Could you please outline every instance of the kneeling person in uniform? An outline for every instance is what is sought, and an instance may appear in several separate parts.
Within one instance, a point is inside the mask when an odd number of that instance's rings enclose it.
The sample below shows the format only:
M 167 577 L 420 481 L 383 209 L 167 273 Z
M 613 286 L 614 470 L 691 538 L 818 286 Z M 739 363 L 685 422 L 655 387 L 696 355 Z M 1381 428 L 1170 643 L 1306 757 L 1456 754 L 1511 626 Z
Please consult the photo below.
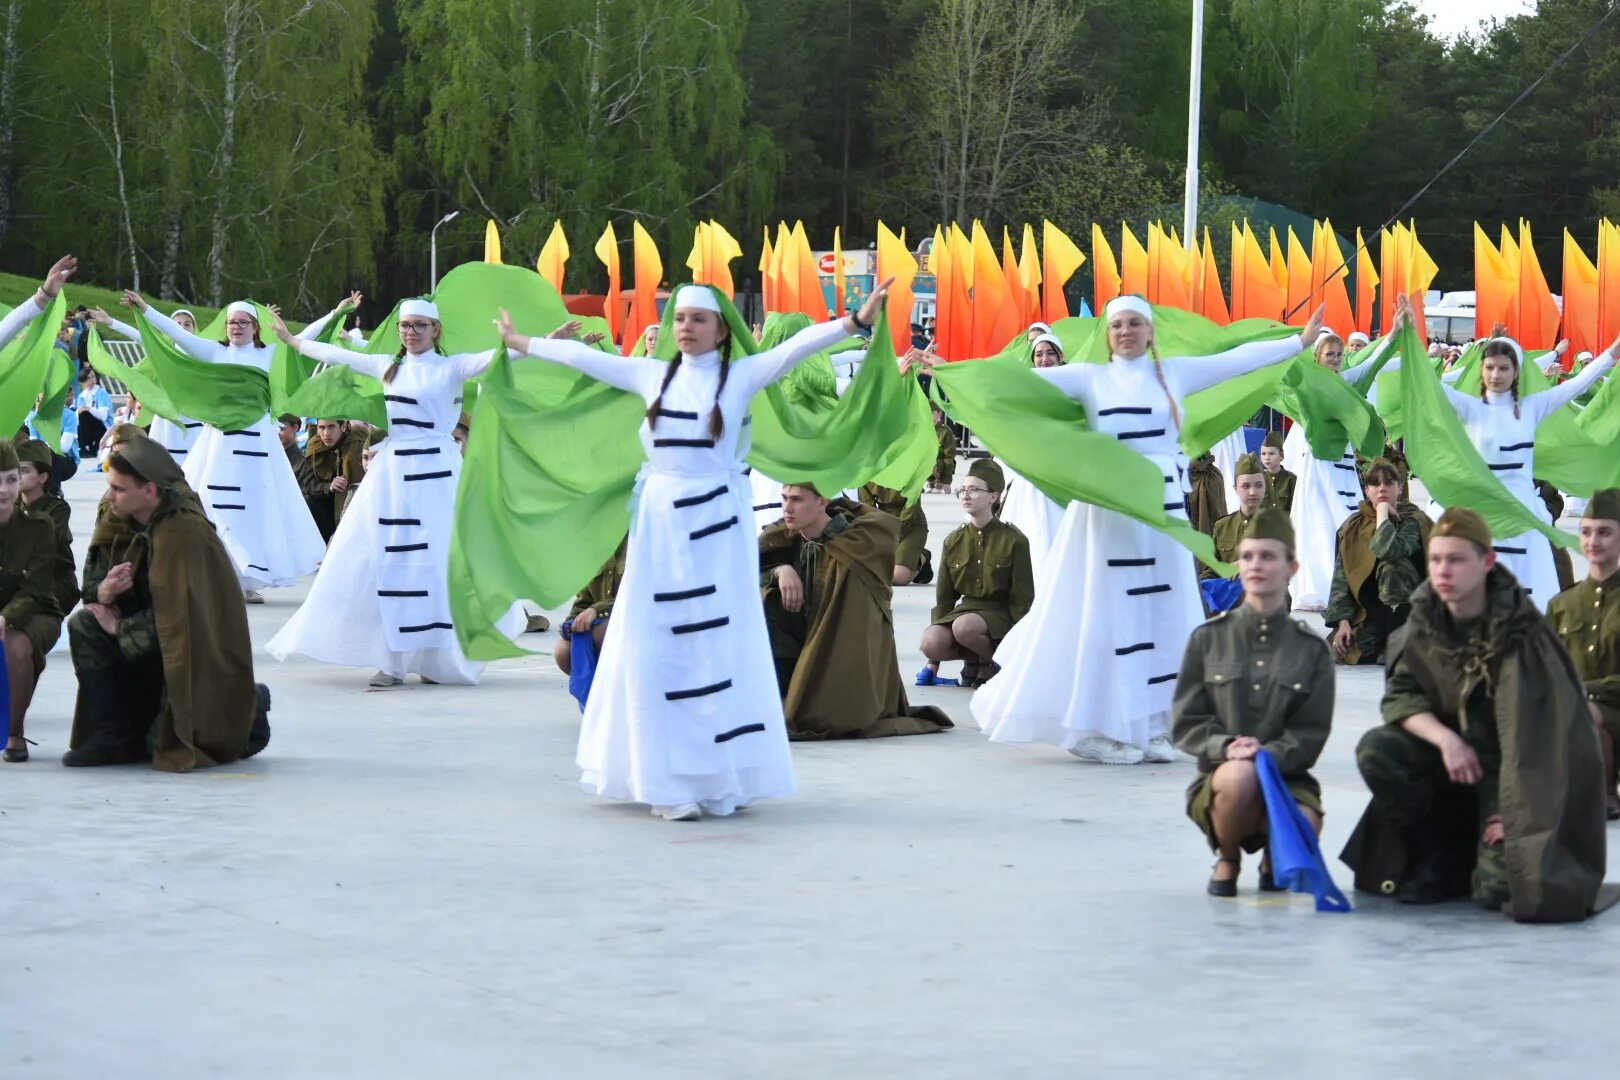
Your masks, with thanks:
M 627 537 L 599 572 L 577 596 L 567 618 L 568 636 L 560 637 L 554 648 L 554 660 L 562 673 L 570 675 L 572 668 L 573 636 L 590 634 L 596 647 L 599 663 L 600 655 L 616 593 L 626 571 Z
M 1428 547 L 1429 581 L 1413 592 L 1410 618 L 1390 642 L 1382 726 L 1365 733 L 1357 748 L 1357 764 L 1373 798 L 1341 858 L 1355 870 L 1357 889 L 1389 893 L 1408 903 L 1434 903 L 1471 894 L 1481 907 L 1504 910 L 1518 921 L 1575 921 L 1591 912 L 1604 876 L 1606 847 L 1599 743 L 1580 676 L 1560 640 L 1511 573 L 1497 566 L 1489 528 L 1475 511 L 1452 507 L 1434 525 Z
M 55 525 L 47 517 L 29 517 L 19 508 L 20 463 L 14 443 L 0 439 L 0 632 L 10 689 L 10 725 L 3 759 L 9 763 L 28 760 L 24 721 L 48 652 L 59 637 L 63 617 L 57 586 L 61 552 Z
M 1288 585 L 1297 568 L 1292 526 L 1286 514 L 1268 508 L 1256 514 L 1237 552 L 1245 598 L 1235 609 L 1217 615 L 1193 632 L 1185 651 L 1172 706 L 1174 743 L 1197 760 L 1199 774 L 1187 790 L 1187 811 L 1219 856 L 1206 891 L 1217 897 L 1235 897 L 1242 852 L 1257 852 L 1266 846 L 1267 816 L 1254 757 L 1263 749 L 1271 754 L 1302 813 L 1320 835 L 1322 820 L 1321 788 L 1310 772 L 1329 737 L 1334 699 L 1334 669 L 1323 639 L 1289 616 Z M 1260 889 L 1277 892 L 1268 857 L 1260 865 Z
M 340 420 L 323 419 L 317 422 L 315 434 L 309 441 L 298 477 L 307 504 L 324 541 L 330 543 L 363 470 L 362 455 L 367 443 L 367 434 Z
M 843 499 L 828 502 L 811 484 L 787 484 L 782 489 L 783 519 L 765 529 L 760 536 L 761 583 L 767 623 L 790 739 L 864 738 L 937 732 L 953 725 L 938 708 L 910 708 L 899 674 L 891 607 L 893 566 L 901 527 L 894 517 Z
M 928 584 L 934 580 L 934 570 L 927 544 L 927 519 L 919 500 L 908 503 L 903 492 L 869 483 L 860 488 L 859 498 L 862 505 L 885 513 L 896 520 L 900 527 L 891 573 L 893 585 Z
M 86 554 L 83 607 L 68 621 L 72 656 L 79 683 L 70 748 L 62 762 L 70 766 L 125 764 L 150 759 L 157 770 L 180 772 L 250 757 L 269 743 L 269 691 L 254 683 L 247 617 L 232 562 L 213 528 L 185 486 L 182 472 L 162 447 L 144 435 L 132 436 L 108 461 L 109 516 L 122 520 L 124 529 L 107 531 L 117 539 Z
M 1365 496 L 1356 514 L 1349 516 L 1337 532 L 1334 574 L 1324 620 L 1334 631 L 1330 642 L 1335 658 L 1348 665 L 1380 663 L 1389 637 L 1403 624 L 1409 611 L 1411 594 L 1426 576 L 1425 548 L 1431 527 L 1430 519 L 1406 498 L 1404 477 L 1393 463 L 1381 458 L 1373 461 L 1361 481 Z

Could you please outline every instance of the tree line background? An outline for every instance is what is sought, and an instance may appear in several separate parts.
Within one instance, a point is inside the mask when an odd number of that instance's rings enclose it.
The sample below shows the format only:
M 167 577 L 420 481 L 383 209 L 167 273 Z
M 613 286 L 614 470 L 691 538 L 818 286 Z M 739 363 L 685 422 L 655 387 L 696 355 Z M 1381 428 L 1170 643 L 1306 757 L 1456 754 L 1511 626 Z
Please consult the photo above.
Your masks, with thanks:
M 387 302 L 428 289 L 428 230 L 452 208 L 463 214 L 439 232 L 440 269 L 481 255 L 485 219 L 500 222 L 507 262 L 531 262 L 556 217 L 573 244 L 569 289 L 600 287 L 604 277 L 590 249 L 606 222 L 638 218 L 658 241 L 675 280 L 699 219 L 721 220 L 752 250 L 766 221 L 803 219 L 818 246 L 840 225 L 846 248 L 869 244 L 878 217 L 918 238 L 937 221 L 982 218 L 991 229 L 1048 217 L 1084 242 L 1090 222 L 1180 221 L 1191 0 L 52 0 L 0 0 L 0 268 L 33 274 L 65 250 L 81 256 L 87 280 L 215 306 L 243 294 L 314 312 L 356 286 Z M 1539 9 L 1453 43 L 1437 39 L 1409 4 L 1387 0 L 1207 0 L 1201 197 L 1214 226 L 1250 198 L 1333 221 L 1341 233 L 1379 225 L 1605 11 L 1609 0 L 1541 0 Z M 1469 288 L 1472 274 L 1471 222 L 1531 219 L 1544 245 L 1568 228 L 1590 248 L 1599 216 L 1620 217 L 1620 18 L 1606 26 L 1411 211 L 1442 270 L 1437 287 Z

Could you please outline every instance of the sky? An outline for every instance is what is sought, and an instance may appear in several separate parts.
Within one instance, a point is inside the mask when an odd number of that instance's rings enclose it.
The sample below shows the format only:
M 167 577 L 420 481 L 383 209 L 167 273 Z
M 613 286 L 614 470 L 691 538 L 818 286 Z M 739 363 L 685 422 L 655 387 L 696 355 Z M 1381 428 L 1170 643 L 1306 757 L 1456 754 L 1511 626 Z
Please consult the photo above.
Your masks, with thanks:
M 1415 6 L 1422 12 L 1430 16 L 1435 30 L 1440 36 L 1453 37 L 1462 32 L 1476 28 L 1480 22 L 1533 11 L 1536 6 L 1534 0 L 1415 0 Z

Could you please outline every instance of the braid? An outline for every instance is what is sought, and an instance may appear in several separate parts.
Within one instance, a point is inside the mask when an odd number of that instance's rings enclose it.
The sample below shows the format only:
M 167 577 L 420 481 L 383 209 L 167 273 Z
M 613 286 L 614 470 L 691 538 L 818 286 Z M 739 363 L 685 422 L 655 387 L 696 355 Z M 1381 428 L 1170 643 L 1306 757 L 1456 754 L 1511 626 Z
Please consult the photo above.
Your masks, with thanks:
M 646 411 L 645 416 L 648 423 L 649 429 L 655 429 L 661 410 L 662 399 L 670 384 L 681 362 L 681 354 L 677 352 L 675 359 L 669 363 L 668 368 L 660 386 L 659 393 Z
M 1511 389 L 1513 401 L 1514 415 L 1516 420 L 1521 418 L 1520 407 L 1520 384 L 1517 375 Z
M 1180 407 L 1170 390 L 1162 366 L 1155 342 L 1149 344 L 1149 350 L 1153 362 L 1155 375 L 1166 396 L 1170 413 L 1178 434 L 1182 431 L 1183 423 Z
M 728 377 L 731 363 L 732 341 L 729 335 L 722 346 L 720 372 L 713 406 L 710 418 L 710 436 L 718 440 L 724 432 L 724 420 L 720 402 Z

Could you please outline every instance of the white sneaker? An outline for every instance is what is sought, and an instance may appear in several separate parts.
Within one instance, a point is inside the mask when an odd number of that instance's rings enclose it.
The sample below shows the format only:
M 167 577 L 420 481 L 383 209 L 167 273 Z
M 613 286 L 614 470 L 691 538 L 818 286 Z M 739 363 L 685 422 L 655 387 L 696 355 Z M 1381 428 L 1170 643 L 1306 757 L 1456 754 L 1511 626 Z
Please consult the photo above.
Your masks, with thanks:
M 369 681 L 369 686 L 377 689 L 397 687 L 403 684 L 403 679 L 389 674 L 379 670 Z
M 689 821 L 701 819 L 702 813 L 701 808 L 694 802 L 677 806 L 667 807 L 654 807 L 650 810 L 653 815 L 667 821 Z
M 265 603 L 264 599 L 258 591 L 254 590 L 244 590 L 243 595 L 243 599 L 246 604 L 261 604 Z
M 1177 751 L 1167 735 L 1162 734 L 1153 737 L 1149 742 L 1143 760 L 1150 763 L 1174 763 L 1177 759 Z
M 1113 765 L 1131 765 L 1141 763 L 1144 759 L 1143 751 L 1135 746 L 1103 736 L 1092 736 L 1084 739 L 1068 751 L 1073 755 L 1085 761 Z

